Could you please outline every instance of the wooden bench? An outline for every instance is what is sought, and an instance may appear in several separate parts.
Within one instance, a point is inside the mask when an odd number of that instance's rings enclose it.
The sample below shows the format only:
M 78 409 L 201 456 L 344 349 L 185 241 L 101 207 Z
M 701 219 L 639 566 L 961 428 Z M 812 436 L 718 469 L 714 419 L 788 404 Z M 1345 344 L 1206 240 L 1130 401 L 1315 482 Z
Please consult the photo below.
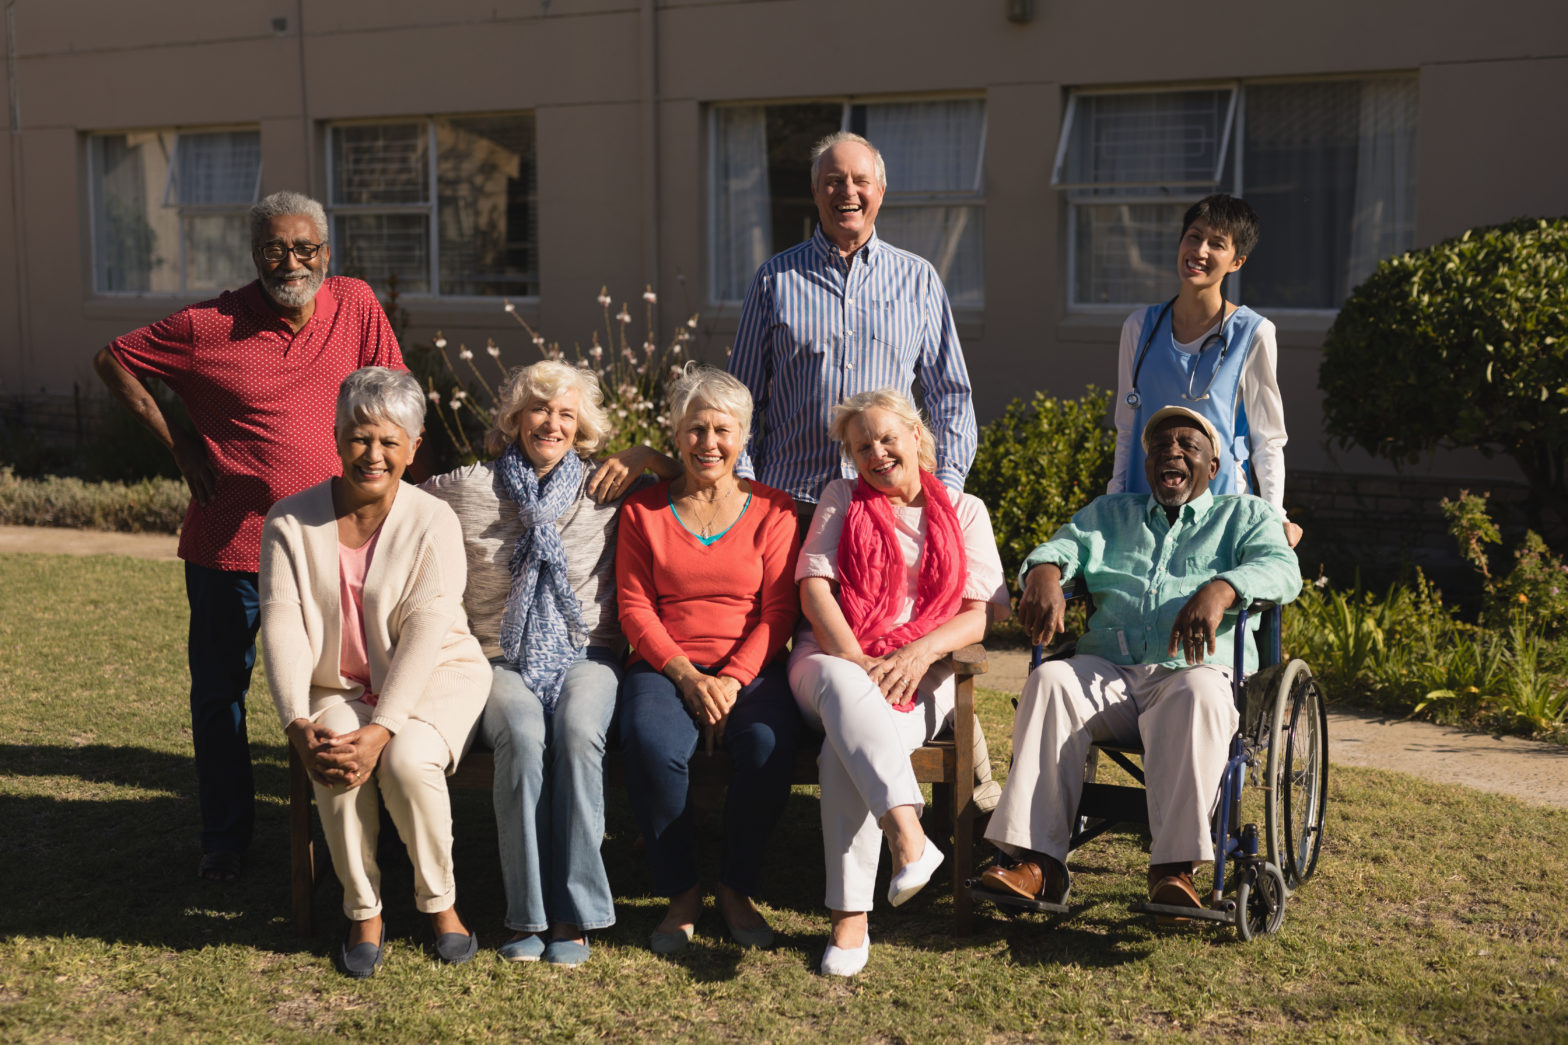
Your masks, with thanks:
M 972 927 L 972 904 L 964 883 L 972 871 L 976 809 L 974 803 L 974 709 L 973 678 L 987 671 L 986 651 L 977 643 L 954 652 L 948 658 L 956 677 L 956 698 L 953 729 L 911 753 L 911 762 L 918 782 L 932 784 L 932 800 L 926 820 L 927 833 L 934 838 L 952 837 L 949 862 L 956 932 L 967 936 Z M 318 870 L 311 823 L 312 785 L 293 745 L 289 743 L 290 815 L 289 819 L 293 920 L 297 934 L 308 937 L 313 931 L 313 894 L 322 875 Z M 492 790 L 493 758 L 489 751 L 472 751 L 463 758 L 456 773 L 448 778 L 449 789 Z M 721 751 L 710 757 L 699 750 L 690 763 L 694 791 L 722 789 L 729 779 L 729 757 Z M 793 784 L 816 784 L 818 746 L 809 742 L 798 752 Z

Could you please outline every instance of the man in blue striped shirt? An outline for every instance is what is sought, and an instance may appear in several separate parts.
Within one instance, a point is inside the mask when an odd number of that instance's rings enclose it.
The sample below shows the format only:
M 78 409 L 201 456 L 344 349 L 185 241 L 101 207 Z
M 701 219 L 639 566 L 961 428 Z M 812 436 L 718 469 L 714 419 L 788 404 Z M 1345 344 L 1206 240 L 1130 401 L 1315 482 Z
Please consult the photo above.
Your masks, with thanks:
M 873 227 L 887 183 L 882 155 L 865 138 L 842 131 L 820 141 L 812 151 L 812 187 L 820 223 L 810 240 L 775 255 L 758 270 L 748 290 L 728 367 L 753 393 L 755 404 L 750 442 L 735 471 L 792 494 L 805 520 L 828 480 L 856 474 L 828 435 L 833 405 L 858 392 L 889 387 L 909 395 L 918 376 L 935 442 L 938 477 L 949 487 L 960 491 L 976 450 L 977 434 L 969 380 L 947 294 L 934 268 L 924 259 L 879 240 Z

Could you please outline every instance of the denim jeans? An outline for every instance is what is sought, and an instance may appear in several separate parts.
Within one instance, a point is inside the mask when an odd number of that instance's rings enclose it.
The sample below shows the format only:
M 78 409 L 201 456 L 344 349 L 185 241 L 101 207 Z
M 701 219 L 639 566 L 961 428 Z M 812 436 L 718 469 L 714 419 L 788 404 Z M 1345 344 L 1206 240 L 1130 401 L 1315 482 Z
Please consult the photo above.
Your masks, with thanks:
M 702 734 L 674 683 L 643 660 L 628 668 L 622 691 L 620 734 L 631 807 L 647 845 L 655 892 L 674 898 L 698 883 L 687 769 Z M 724 851 L 720 882 L 745 896 L 754 894 L 766 842 L 783 811 L 789 793 L 802 722 L 787 682 L 786 658 L 781 655 L 740 692 L 726 725 L 723 745 L 732 758 L 732 774 L 724 809 Z
M 255 641 L 260 621 L 256 573 L 222 570 L 185 563 L 185 574 L 189 607 L 188 660 L 191 683 L 189 698 L 201 820 L 201 846 L 204 853 L 225 851 L 244 852 L 251 842 L 254 823 L 254 785 L 247 734 L 245 701 L 256 656 Z
M 494 803 L 504 887 L 507 899 L 506 926 L 516 932 L 544 932 L 552 922 L 576 923 L 587 931 L 615 924 L 613 899 L 600 851 L 604 833 L 603 763 L 607 736 L 615 708 L 621 672 L 619 659 L 607 648 L 590 646 L 568 670 L 558 702 L 550 715 L 518 673 L 501 662 L 493 662 L 493 682 L 481 721 L 481 737 L 494 751 Z

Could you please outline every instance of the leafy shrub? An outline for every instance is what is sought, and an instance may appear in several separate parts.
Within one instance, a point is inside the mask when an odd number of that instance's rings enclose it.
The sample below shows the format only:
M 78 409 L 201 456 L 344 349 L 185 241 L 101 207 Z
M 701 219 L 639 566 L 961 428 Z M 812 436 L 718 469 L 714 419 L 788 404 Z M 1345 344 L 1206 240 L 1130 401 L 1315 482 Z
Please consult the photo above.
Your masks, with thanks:
M 1448 521 L 1449 532 L 1459 545 L 1461 555 L 1477 572 L 1482 580 L 1485 599 L 1481 622 L 1502 630 L 1517 616 L 1527 617 L 1532 625 L 1550 637 L 1568 634 L 1568 565 L 1534 532 L 1529 530 L 1514 551 L 1513 566 L 1505 577 L 1493 577 L 1487 546 L 1501 543 L 1500 532 L 1488 513 L 1487 495 L 1476 496 L 1462 490 L 1457 500 L 1444 499 L 1439 505 Z
M 1552 220 L 1523 219 L 1493 227 L 1473 229 L 1456 238 L 1385 260 L 1346 300 L 1326 338 L 1319 375 L 1327 435 L 1398 462 L 1409 462 L 1439 446 L 1474 448 L 1511 457 L 1529 479 L 1533 501 L 1568 521 L 1568 489 L 1563 480 L 1568 444 L 1568 217 Z
M 54 526 L 129 532 L 177 533 L 182 523 L 190 496 L 183 481 L 164 478 L 144 480 L 135 483 L 89 482 L 74 478 L 49 477 L 40 479 L 19 479 L 9 467 L 0 467 L 0 524 Z
M 964 488 L 981 499 L 988 508 L 1010 587 L 1016 592 L 1015 569 L 1035 546 L 1048 539 L 1071 515 L 1105 491 L 1114 465 L 1115 433 L 1105 422 L 1111 394 L 1090 385 L 1080 399 L 1058 399 L 1037 391 L 1029 402 L 1016 398 L 998 418 L 982 429 L 974 463 Z

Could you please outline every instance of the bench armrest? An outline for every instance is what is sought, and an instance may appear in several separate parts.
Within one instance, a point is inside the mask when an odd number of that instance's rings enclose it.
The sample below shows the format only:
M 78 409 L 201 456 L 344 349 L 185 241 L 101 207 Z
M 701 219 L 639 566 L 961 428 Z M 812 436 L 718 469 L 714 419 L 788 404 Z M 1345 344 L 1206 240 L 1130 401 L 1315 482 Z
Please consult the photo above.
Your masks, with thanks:
M 983 644 L 973 643 L 954 651 L 948 655 L 956 676 L 972 676 L 984 674 L 988 671 L 987 654 Z

